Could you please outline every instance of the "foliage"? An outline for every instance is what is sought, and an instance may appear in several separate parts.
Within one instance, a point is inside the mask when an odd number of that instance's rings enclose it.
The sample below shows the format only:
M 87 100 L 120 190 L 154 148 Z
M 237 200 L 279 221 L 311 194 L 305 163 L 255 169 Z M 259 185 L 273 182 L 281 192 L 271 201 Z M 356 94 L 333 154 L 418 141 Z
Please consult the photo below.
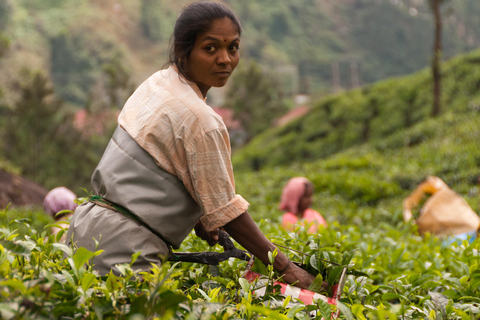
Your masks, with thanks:
M 171 7 L 168 6 L 168 2 L 164 0 L 159 1 L 149 0 L 142 0 L 141 7 L 141 12 L 140 25 L 144 36 L 151 40 L 166 43 L 173 31 L 173 27 L 175 23 L 176 16 Z
M 5 30 L 8 26 L 10 22 L 11 18 L 11 13 L 12 9 L 11 5 L 8 0 L 0 0 L 0 30 Z
M 405 77 L 380 82 L 363 88 L 325 97 L 314 102 L 311 112 L 285 125 L 265 132 L 254 139 L 246 147 L 236 151 L 233 156 L 234 169 L 242 171 L 284 165 L 294 162 L 308 162 L 323 158 L 356 145 L 383 139 L 422 122 L 429 117 L 432 98 L 430 77 L 427 68 L 415 74 Z M 478 104 L 478 88 L 480 81 L 480 52 L 478 50 L 443 63 L 443 98 L 446 112 L 461 113 L 472 111 L 469 106 Z M 407 142 L 411 146 L 420 143 L 427 137 L 432 135 L 432 132 L 421 133 Z
M 431 43 L 433 39 L 432 20 L 426 1 L 408 1 L 408 5 L 398 1 L 369 1 L 365 0 L 324 2 L 310 0 L 299 3 L 286 0 L 239 1 L 225 1 L 241 18 L 244 29 L 242 40 L 242 56 L 256 61 L 264 67 L 277 71 L 281 82 L 290 82 L 288 94 L 314 94 L 332 91 L 332 64 L 338 63 L 340 70 L 340 83 L 343 88 L 351 88 L 352 76 L 351 65 L 358 65 L 360 84 L 368 84 L 388 77 L 408 74 L 429 65 Z M 11 40 L 13 52 L 8 62 L 3 63 L 0 67 L 10 71 L 2 76 L 7 77 L 26 64 L 33 68 L 45 67 L 50 73 L 57 92 L 65 100 L 78 106 L 84 105 L 90 92 L 100 78 L 102 65 L 113 56 L 120 53 L 128 69 L 132 70 L 136 85 L 148 75 L 159 69 L 166 61 L 168 43 L 176 16 L 188 0 L 171 1 L 125 0 L 101 2 L 81 1 L 59 1 L 1 0 L 0 5 L 0 27 Z M 451 2 L 451 14 L 445 17 L 444 40 L 444 57 L 448 58 L 478 47 L 480 40 L 476 32 L 480 27 L 477 17 L 480 11 L 480 7 L 477 0 L 455 1 Z
M 59 96 L 63 99 L 77 105 L 85 104 L 89 92 L 93 91 L 94 87 L 100 79 L 106 65 L 114 63 L 121 67 L 120 61 L 122 56 L 121 51 L 115 50 L 115 46 L 110 40 L 99 37 L 100 38 L 90 39 L 84 36 L 87 30 L 79 30 L 77 34 L 65 30 L 53 36 L 49 40 L 50 49 L 51 53 L 50 58 L 50 74 Z M 95 42 L 94 46 L 90 45 L 90 41 Z M 122 72 L 121 68 L 118 72 Z
M 40 231 L 26 227 L 20 235 L 15 229 L 30 222 L 20 218 L 22 214 L 12 221 L 3 210 L 0 234 L 0 312 L 3 319 L 25 318 L 124 319 L 136 318 L 141 319 L 307 319 L 312 311 L 329 319 L 329 310 L 334 311 L 335 307 L 319 303 L 307 306 L 271 291 L 262 296 L 255 295 L 252 285 L 241 278 L 246 262 L 230 259 L 216 267 L 187 263 L 165 263 L 160 267 L 153 267 L 150 272 L 133 271 L 127 263 L 119 267 L 121 274 L 100 276 L 93 269 L 95 256 L 100 255 L 101 251 L 91 252 L 82 248 L 75 251 L 55 241 L 49 234 L 49 227 Z M 341 319 L 381 319 L 390 318 L 421 319 L 436 319 L 440 317 L 451 319 L 472 319 L 477 314 L 480 290 L 479 241 L 458 243 L 448 246 L 438 239 L 430 236 L 419 238 L 412 225 L 394 226 L 372 220 L 361 226 L 332 224 L 315 235 L 307 234 L 304 228 L 288 234 L 267 220 L 261 220 L 260 227 L 272 241 L 309 254 L 319 254 L 331 261 L 348 264 L 349 274 L 339 307 Z M 208 245 L 191 234 L 182 245 L 182 251 L 209 251 Z M 295 261 L 302 261 L 304 256 L 288 250 L 283 251 Z
M 125 66 L 122 62 L 121 57 L 117 56 L 112 59 L 108 62 L 103 65 L 103 71 L 108 81 L 105 89 L 108 99 L 103 99 L 108 101 L 104 107 L 104 109 L 115 108 L 119 110 L 123 107 L 123 104 L 133 92 L 135 89 L 131 82 L 131 74 L 129 70 L 127 70 Z
M 121 55 L 117 55 L 110 59 L 106 59 L 101 70 L 103 78 L 90 94 L 87 104 L 87 122 L 80 127 L 74 123 L 75 110 L 58 98 L 46 74 L 28 69 L 23 69 L 19 78 L 12 83 L 12 91 L 16 91 L 18 95 L 13 105 L 0 104 L 0 117 L 2 141 L 0 145 L 0 151 L 4 159 L 24 175 L 49 189 L 63 184 L 73 190 L 89 185 L 90 177 L 103 152 L 107 142 L 116 125 L 115 114 L 129 95 L 133 92 L 130 74 L 123 63 Z M 69 59 L 60 61 L 70 65 Z
M 286 109 L 283 94 L 279 85 L 275 79 L 275 74 L 264 71 L 259 64 L 253 61 L 249 61 L 240 64 L 231 81 L 226 97 L 225 106 L 233 110 L 236 119 L 238 119 L 250 138 L 254 137 L 272 126 L 274 120 L 285 113 Z
M 6 53 L 10 45 L 10 43 L 9 38 L 8 38 L 0 32 L 0 58 L 2 58 Z
M 65 107 L 62 101 L 57 99 L 54 95 L 53 89 L 44 75 L 40 72 L 24 70 L 22 80 L 16 83 L 20 96 L 14 106 L 8 110 L 7 118 L 8 120 L 3 131 L 3 151 L 6 158 L 15 166 L 21 169 L 21 173 L 48 188 L 52 188 L 59 185 L 76 186 L 80 183 L 86 185 L 97 161 L 95 153 L 95 144 L 81 138 L 80 133 L 72 125 L 72 115 Z

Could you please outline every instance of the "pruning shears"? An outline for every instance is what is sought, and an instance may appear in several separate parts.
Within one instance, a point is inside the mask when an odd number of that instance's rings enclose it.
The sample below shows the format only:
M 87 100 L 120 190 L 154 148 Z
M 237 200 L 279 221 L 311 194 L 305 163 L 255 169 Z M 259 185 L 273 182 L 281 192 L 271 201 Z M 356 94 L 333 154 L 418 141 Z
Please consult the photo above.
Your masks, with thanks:
M 184 252 L 172 252 L 169 257 L 167 261 L 182 262 L 188 262 L 205 264 L 210 265 L 217 265 L 221 262 L 226 260 L 232 257 L 240 259 L 246 261 L 250 261 L 251 257 L 247 251 L 241 250 L 235 247 L 228 234 L 220 228 L 218 243 L 224 248 L 224 252 L 221 253 L 217 252 L 200 252 L 196 253 Z

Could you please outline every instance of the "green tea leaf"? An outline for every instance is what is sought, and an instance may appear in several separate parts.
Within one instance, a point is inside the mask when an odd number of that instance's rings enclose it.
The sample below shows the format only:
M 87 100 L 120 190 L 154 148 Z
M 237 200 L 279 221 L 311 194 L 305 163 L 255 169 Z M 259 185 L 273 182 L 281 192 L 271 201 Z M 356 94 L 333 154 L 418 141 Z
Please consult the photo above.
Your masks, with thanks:
M 78 248 L 74 255 L 73 259 L 74 259 L 75 266 L 77 269 L 84 265 L 86 262 L 94 256 L 94 253 L 83 247 L 79 247 L 81 248 Z
M 461 300 L 472 301 L 480 303 L 480 298 L 478 297 L 466 296 L 462 296 L 464 297 L 461 297 L 457 300 Z
M 318 310 L 325 320 L 327 320 L 331 319 L 331 305 L 321 299 L 319 299 L 316 301 L 318 308 Z
M 134 264 L 138 257 L 141 253 L 143 251 L 138 251 L 134 253 L 131 258 L 130 266 L 132 266 Z
M 337 307 L 339 308 L 340 312 L 345 318 L 345 319 L 350 320 L 354 320 L 354 319 L 353 315 L 349 307 L 340 301 L 337 302 Z
M 86 291 L 92 284 L 95 281 L 96 277 L 94 274 L 88 273 L 86 274 L 85 274 L 82 280 L 82 281 L 81 285 L 83 290 Z
M 343 266 L 337 266 L 331 270 L 328 276 L 328 283 L 329 287 L 330 287 L 338 282 L 340 278 L 341 274 L 345 267 Z
M 239 282 L 241 287 L 244 292 L 249 292 L 250 290 L 250 283 L 244 278 L 239 278 Z
M 399 299 L 399 300 L 402 299 L 406 301 L 408 301 L 408 300 L 405 296 L 395 293 L 386 293 L 382 295 L 382 300 L 385 301 L 389 301 Z
M 23 256 L 29 256 L 31 252 L 29 248 L 22 243 L 15 243 L 11 241 L 5 240 L 0 240 L 0 245 L 14 254 L 15 254 Z
M 8 279 L 10 280 L 2 281 L 0 282 L 0 286 L 3 287 L 8 287 L 19 290 L 22 295 L 24 295 L 25 294 L 27 289 L 26 288 L 23 282 L 17 279 Z
M 64 244 L 60 243 L 55 243 L 51 245 L 55 248 L 55 249 L 63 251 L 68 257 L 70 257 L 74 254 L 73 253 L 72 249 L 68 246 Z
M 312 282 L 308 288 L 308 290 L 315 292 L 321 292 L 321 290 L 323 286 L 323 276 L 319 273 L 315 278 L 313 282 Z

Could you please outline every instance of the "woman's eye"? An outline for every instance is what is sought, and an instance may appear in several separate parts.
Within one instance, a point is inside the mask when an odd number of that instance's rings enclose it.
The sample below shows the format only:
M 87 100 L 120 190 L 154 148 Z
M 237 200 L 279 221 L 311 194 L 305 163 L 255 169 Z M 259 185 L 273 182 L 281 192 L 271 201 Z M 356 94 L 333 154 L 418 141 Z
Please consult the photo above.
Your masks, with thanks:
M 233 51 L 238 51 L 239 47 L 238 45 L 232 45 L 231 47 L 230 45 L 230 50 Z
M 215 51 L 215 47 L 213 46 L 208 46 L 207 48 L 206 46 L 206 51 L 209 52 L 214 52 Z

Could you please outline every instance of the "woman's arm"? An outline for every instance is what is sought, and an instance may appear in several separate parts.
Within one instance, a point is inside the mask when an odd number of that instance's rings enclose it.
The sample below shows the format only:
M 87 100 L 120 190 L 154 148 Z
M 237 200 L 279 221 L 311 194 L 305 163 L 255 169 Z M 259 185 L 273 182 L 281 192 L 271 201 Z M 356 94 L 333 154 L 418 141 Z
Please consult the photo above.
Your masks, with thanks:
M 224 226 L 225 231 L 249 252 L 266 264 L 270 264 L 268 257 L 268 252 L 277 249 L 278 253 L 273 264 L 274 269 L 278 271 L 285 269 L 283 272 L 283 278 L 287 283 L 292 284 L 305 289 L 311 284 L 315 277 L 294 264 L 279 250 L 267 239 L 255 223 L 249 214 L 246 212 L 241 215 Z

